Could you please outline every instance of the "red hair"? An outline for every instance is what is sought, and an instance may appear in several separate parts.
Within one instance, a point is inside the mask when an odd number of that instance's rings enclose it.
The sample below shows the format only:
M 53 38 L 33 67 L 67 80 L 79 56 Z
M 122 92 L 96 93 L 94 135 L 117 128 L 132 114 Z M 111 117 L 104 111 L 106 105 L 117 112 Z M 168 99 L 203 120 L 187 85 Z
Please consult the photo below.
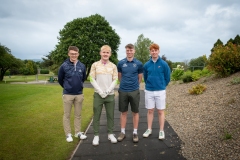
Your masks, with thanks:
M 155 50 L 159 50 L 159 48 L 160 48 L 158 44 L 152 43 L 154 44 L 151 44 L 149 48 L 150 50 L 154 49 Z

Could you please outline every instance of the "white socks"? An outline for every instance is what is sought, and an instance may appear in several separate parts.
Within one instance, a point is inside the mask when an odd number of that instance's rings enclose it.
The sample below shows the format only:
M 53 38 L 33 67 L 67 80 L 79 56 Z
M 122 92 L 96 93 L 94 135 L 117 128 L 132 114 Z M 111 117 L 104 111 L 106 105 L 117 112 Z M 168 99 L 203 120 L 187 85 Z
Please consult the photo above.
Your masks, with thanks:
M 121 128 L 121 131 L 124 135 L 125 133 L 125 128 Z M 134 129 L 133 132 L 133 134 L 137 134 L 137 129 Z
M 134 129 L 133 132 L 133 134 L 137 134 L 137 129 Z
M 121 131 L 124 135 L 125 133 L 125 128 L 121 128 Z

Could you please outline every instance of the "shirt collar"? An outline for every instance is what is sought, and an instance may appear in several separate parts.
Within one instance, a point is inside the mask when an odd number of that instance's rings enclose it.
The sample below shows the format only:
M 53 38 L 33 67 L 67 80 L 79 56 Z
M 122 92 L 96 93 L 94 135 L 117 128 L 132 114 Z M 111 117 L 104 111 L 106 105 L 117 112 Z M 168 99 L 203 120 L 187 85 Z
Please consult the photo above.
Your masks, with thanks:
M 132 58 L 134 59 L 132 61 L 128 61 L 128 59 L 126 58 L 124 59 L 128 62 L 136 62 L 136 58 Z

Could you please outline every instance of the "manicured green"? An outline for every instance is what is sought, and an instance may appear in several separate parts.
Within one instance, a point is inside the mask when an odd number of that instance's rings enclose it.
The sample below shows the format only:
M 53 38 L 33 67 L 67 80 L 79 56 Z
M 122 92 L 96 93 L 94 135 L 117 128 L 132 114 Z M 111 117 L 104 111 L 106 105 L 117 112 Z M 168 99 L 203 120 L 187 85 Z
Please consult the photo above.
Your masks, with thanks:
M 9 84 L 1 83 L 0 88 L 0 159 L 9 160 L 30 160 L 34 159 L 45 160 L 62 160 L 69 159 L 79 141 L 78 139 L 74 138 L 74 140 L 71 144 L 66 142 L 62 124 L 63 108 L 61 96 L 62 96 L 62 89 L 59 85 L 29 84 Z M 93 89 L 84 88 L 84 101 L 82 115 L 82 131 L 85 131 L 91 120 L 93 113 L 92 105 L 93 95 Z M 73 128 L 73 113 L 72 115 L 72 130 Z M 71 131 L 74 135 L 74 130 Z
M 54 75 L 50 74 L 40 74 L 38 75 L 26 75 L 28 76 L 24 75 L 13 75 L 9 77 L 10 76 L 4 76 L 3 82 L 1 83 L 5 83 L 6 80 L 6 83 L 13 82 L 26 82 L 40 80 L 49 80 L 49 77 Z
M 45 81 L 49 80 L 51 76 L 57 77 L 57 75 L 53 75 L 53 73 L 49 74 L 45 74 L 33 75 L 13 75 L 9 77 L 10 76 L 4 76 L 4 77 L 3 81 L 0 81 L 0 84 L 3 83 L 20 82 L 29 82 L 38 80 L 39 81 Z M 88 79 L 85 81 L 89 81 L 89 77 Z M 56 80 L 55 83 L 57 83 Z

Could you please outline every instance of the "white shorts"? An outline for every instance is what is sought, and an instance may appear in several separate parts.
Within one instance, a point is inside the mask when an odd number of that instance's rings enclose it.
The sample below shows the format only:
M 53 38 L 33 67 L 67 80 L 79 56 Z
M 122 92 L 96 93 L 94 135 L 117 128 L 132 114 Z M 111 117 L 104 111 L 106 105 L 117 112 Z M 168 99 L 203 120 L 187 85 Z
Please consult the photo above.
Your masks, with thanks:
M 166 107 L 166 92 L 165 90 L 159 91 L 149 91 L 145 90 L 145 107 L 148 109 L 152 109 L 156 107 L 159 110 L 164 110 Z

